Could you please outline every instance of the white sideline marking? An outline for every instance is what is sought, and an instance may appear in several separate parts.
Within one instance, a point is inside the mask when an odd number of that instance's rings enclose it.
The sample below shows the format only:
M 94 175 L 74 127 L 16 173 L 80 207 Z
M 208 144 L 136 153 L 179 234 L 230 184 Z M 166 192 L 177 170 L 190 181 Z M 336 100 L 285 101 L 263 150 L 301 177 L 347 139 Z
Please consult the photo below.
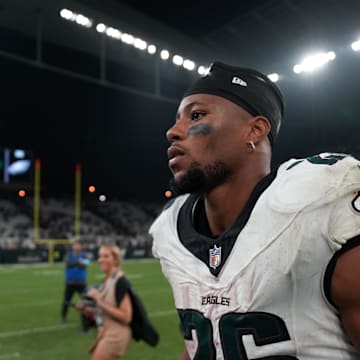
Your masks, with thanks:
M 7 359 L 18 358 L 20 357 L 20 353 L 16 352 L 14 353 L 12 353 L 0 355 L 0 359 Z
M 16 263 L 18 264 L 0 264 L 0 270 L 3 271 L 11 271 L 20 269 L 39 268 L 55 267 L 60 266 L 64 267 L 64 263 L 57 263 L 53 264 L 45 263 L 38 263 L 24 264 L 20 264 Z
M 51 331 L 55 331 L 70 328 L 77 326 L 78 325 L 74 323 L 72 324 L 67 324 L 51 326 L 42 327 L 36 328 L 32 328 L 20 330 L 5 332 L 0 332 L 0 338 L 6 338 L 16 336 L 26 335 L 40 333 Z
M 33 334 L 46 332 L 53 331 L 64 330 L 62 329 L 72 328 L 78 326 L 77 322 L 71 324 L 67 324 L 51 326 L 42 327 L 25 329 L 13 331 L 5 332 L 0 332 L 0 338 L 6 338 Z M 175 310 L 167 310 L 165 311 L 161 311 L 152 313 L 148 313 L 150 318 L 161 317 L 170 315 L 175 314 Z M 1 357 L 0 355 L 0 359 L 2 359 Z
M 49 291 L 50 292 L 57 292 L 58 294 L 59 290 L 56 288 L 49 288 L 39 287 L 37 288 L 33 286 L 32 288 L 28 289 L 19 288 L 11 289 L 0 289 L 0 294 L 6 294 L 25 293 L 32 293 L 35 291 L 39 293 L 40 292 L 46 292 L 48 296 Z
M 56 277 L 63 275 L 64 271 L 65 270 L 59 269 L 46 269 L 44 270 L 36 270 L 32 272 L 33 275 L 38 276 L 58 276 Z
M 13 307 L 20 307 L 24 308 L 41 306 L 54 305 L 61 305 L 61 300 L 56 300 L 58 301 L 39 301 L 35 303 L 28 303 L 30 302 L 24 303 L 14 303 L 3 305 L 0 304 L 0 310 L 2 310 Z

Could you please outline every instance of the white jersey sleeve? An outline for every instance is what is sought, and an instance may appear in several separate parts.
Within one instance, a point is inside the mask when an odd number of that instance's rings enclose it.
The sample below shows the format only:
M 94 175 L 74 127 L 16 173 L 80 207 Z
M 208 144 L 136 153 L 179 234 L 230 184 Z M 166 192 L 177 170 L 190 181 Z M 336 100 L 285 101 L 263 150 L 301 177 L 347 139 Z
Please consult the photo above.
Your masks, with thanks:
M 328 236 L 331 247 L 337 250 L 350 239 L 360 235 L 360 193 L 355 190 L 347 195 L 339 199 L 334 205 L 331 214 L 329 224 L 329 231 Z
M 279 172 L 282 176 L 279 176 L 280 182 L 279 186 L 277 187 L 278 191 L 273 198 L 273 206 L 284 211 L 298 211 L 302 208 L 306 209 L 315 208 L 320 208 L 327 204 L 332 204 L 332 209 L 327 219 L 322 221 L 327 221 L 328 225 L 328 232 L 326 235 L 328 239 L 330 247 L 335 251 L 339 250 L 348 240 L 360 234 L 360 162 L 351 156 L 343 154 L 339 154 L 324 153 L 309 158 L 305 161 L 296 159 L 291 160 L 285 163 L 280 167 Z M 284 175 L 289 169 L 288 174 Z
M 286 213 L 297 212 L 303 209 L 318 208 L 332 202 L 336 202 L 338 199 L 360 190 L 360 164 L 358 160 L 348 155 L 342 154 L 323 153 L 304 159 L 292 159 L 282 164 L 279 169 L 271 201 L 272 207 L 279 212 Z
M 152 247 L 152 253 L 155 258 L 162 258 L 159 252 L 163 247 L 165 241 L 166 243 L 166 236 L 173 237 L 177 237 L 176 232 L 177 213 L 185 201 L 188 195 L 183 195 L 169 201 L 165 206 L 163 210 L 160 214 L 155 220 L 151 226 L 149 230 L 149 234 L 153 236 L 154 241 Z M 154 236 L 154 232 L 159 232 L 162 234 L 168 234 L 165 236 Z

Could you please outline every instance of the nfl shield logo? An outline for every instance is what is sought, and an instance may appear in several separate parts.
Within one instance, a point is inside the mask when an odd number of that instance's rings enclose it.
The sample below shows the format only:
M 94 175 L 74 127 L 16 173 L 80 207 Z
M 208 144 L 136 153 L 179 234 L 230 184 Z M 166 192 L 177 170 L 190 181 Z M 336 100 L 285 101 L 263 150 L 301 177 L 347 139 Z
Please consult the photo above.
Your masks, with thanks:
M 219 247 L 218 248 L 215 244 L 214 247 L 211 249 L 209 249 L 209 266 L 214 269 L 216 269 L 221 263 L 221 246 Z

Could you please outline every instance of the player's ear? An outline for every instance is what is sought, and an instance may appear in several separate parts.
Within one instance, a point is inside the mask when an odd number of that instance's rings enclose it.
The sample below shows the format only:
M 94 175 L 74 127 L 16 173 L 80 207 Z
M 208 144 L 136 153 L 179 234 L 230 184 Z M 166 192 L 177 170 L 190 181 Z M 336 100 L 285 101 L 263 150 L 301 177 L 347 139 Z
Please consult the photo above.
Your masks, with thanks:
M 256 116 L 251 119 L 251 136 L 252 140 L 256 143 L 262 140 L 267 137 L 270 132 L 271 128 L 271 125 L 269 121 L 266 117 L 262 116 Z

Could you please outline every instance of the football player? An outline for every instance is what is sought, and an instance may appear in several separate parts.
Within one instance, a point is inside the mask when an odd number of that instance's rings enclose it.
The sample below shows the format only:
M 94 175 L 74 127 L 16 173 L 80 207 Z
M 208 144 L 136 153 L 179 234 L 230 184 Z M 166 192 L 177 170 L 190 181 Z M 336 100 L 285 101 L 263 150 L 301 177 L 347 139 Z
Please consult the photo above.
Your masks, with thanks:
M 279 130 L 284 108 L 282 95 L 276 85 L 260 72 L 215 62 L 206 75 L 199 79 L 186 91 L 178 109 L 175 124 L 167 131 L 169 166 L 173 174 L 173 189 L 178 196 L 168 205 L 151 226 L 150 232 L 154 239 L 153 254 L 160 259 L 163 272 L 171 285 L 186 347 L 181 359 L 211 360 L 220 359 L 345 360 L 360 359 L 360 246 L 360 165 L 358 160 L 349 155 L 325 153 L 302 159 L 292 159 L 281 165 L 276 172 L 271 172 L 271 155 Z

